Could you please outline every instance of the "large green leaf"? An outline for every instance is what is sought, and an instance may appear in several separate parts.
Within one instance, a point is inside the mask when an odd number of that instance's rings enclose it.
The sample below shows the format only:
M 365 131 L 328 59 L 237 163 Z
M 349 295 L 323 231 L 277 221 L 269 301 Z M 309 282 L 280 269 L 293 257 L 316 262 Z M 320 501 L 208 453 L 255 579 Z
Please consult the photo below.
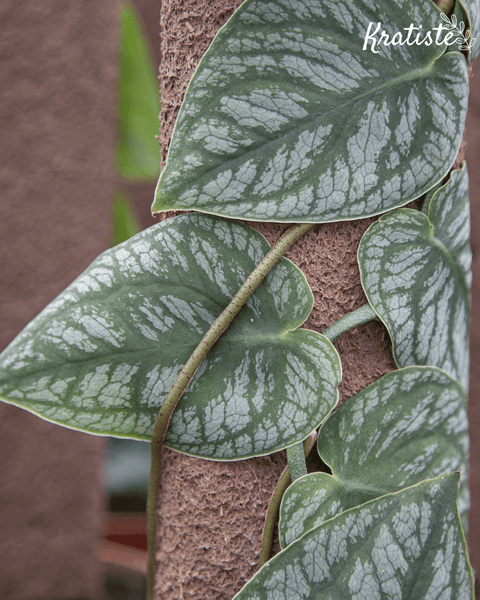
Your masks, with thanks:
M 341 512 L 372 499 L 444 473 L 463 469 L 459 494 L 459 509 L 465 524 L 469 502 L 467 479 L 468 453 L 468 425 L 465 392 L 459 384 L 439 369 L 428 367 L 408 367 L 386 375 L 346 402 L 324 422 L 318 435 L 318 450 L 323 461 L 331 468 L 332 474 L 313 473 L 294 482 L 285 492 L 280 511 L 280 541 L 283 548 L 309 530 Z
M 216 317 L 222 312 L 245 279 L 270 248 L 266 239 L 247 226 L 193 213 L 167 221 L 150 228 L 101 255 L 90 267 L 28 326 L 0 356 L 0 397 L 53 421 L 93 433 L 149 440 L 156 415 L 176 376 Z M 290 331 L 304 322 L 313 306 L 313 296 L 302 272 L 286 259 L 281 259 L 201 365 L 175 412 L 166 443 L 179 451 L 224 460 L 269 453 L 305 439 L 335 406 L 341 371 L 338 354 L 327 338 L 308 330 Z
M 472 571 L 468 562 L 465 540 L 460 525 L 455 500 L 458 475 L 448 474 L 382 497 L 347 511 L 309 531 L 268 562 L 236 596 L 234 600 L 381 600 L 386 599 L 407 600 L 474 600 Z
M 468 209 L 464 208 L 467 201 L 464 188 L 466 172 L 451 176 L 452 180 L 432 197 L 429 210 L 432 222 L 423 213 L 408 209 L 397 210 L 383 217 L 369 228 L 360 243 L 358 255 L 362 283 L 369 302 L 388 328 L 392 339 L 394 356 L 399 366 L 428 365 L 440 367 L 457 379 L 466 389 L 468 385 L 468 348 L 469 306 L 467 228 Z M 448 209 L 457 206 L 453 211 Z
M 140 223 L 133 204 L 119 187 L 114 191 L 112 204 L 111 223 L 111 246 L 114 246 L 127 240 L 141 230 Z
M 370 26 L 378 23 L 391 36 L 408 28 L 412 22 L 425 31 L 440 27 L 440 10 L 429 0 L 408 1 L 366 0 L 340 0 L 333 2 L 246 0 L 219 33 L 203 58 L 188 88 L 176 125 L 165 169 L 160 177 L 153 206 L 155 212 L 181 207 L 233 217 L 259 220 L 316 222 L 358 218 L 381 213 L 419 196 L 440 181 L 452 165 L 461 142 L 468 92 L 466 60 L 458 51 L 444 54 L 445 46 L 408 44 L 372 47 L 365 39 Z
M 118 114 L 115 156 L 116 170 L 123 179 L 136 180 L 156 179 L 160 171 L 160 153 L 156 136 L 159 129 L 159 119 L 160 106 L 158 84 L 148 43 L 141 24 L 130 2 L 123 1 L 120 7 L 119 32 L 119 61 L 117 110 Z

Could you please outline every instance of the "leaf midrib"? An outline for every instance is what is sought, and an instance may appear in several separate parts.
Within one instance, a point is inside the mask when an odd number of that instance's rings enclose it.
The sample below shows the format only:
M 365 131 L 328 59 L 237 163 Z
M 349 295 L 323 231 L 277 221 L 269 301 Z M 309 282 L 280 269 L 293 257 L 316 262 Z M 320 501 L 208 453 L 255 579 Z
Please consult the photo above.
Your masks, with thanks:
M 97 354 L 93 352 L 89 355 L 85 352 L 85 357 L 81 357 L 77 359 L 62 358 L 61 362 L 51 362 L 39 363 L 37 359 L 34 363 L 39 365 L 38 368 L 30 369 L 27 375 L 21 373 L 21 368 L 17 372 L 9 371 L 9 377 L 2 381 L 8 381 L 14 379 L 21 380 L 29 378 L 39 373 L 46 373 L 64 368 L 73 368 L 76 366 L 100 363 L 98 366 L 107 364 L 108 362 L 116 364 L 121 357 L 134 355 L 139 356 L 144 354 L 153 355 L 158 354 L 158 344 L 154 347 L 136 349 L 115 351 L 110 353 L 103 353 Z M 275 334 L 258 335 L 236 334 L 229 335 L 228 337 L 222 336 L 216 343 L 221 339 L 223 342 L 234 346 L 240 343 L 246 346 L 262 344 L 262 343 L 283 345 L 286 336 L 290 333 L 299 330 L 295 329 L 282 330 Z M 190 354 L 194 351 L 200 340 L 191 343 L 176 344 L 176 349 L 188 348 Z M 129 366 L 137 366 L 140 361 L 128 362 Z M 185 361 L 179 361 L 178 368 L 180 369 Z M 2 382 L 1 373 L 0 375 L 0 383 Z

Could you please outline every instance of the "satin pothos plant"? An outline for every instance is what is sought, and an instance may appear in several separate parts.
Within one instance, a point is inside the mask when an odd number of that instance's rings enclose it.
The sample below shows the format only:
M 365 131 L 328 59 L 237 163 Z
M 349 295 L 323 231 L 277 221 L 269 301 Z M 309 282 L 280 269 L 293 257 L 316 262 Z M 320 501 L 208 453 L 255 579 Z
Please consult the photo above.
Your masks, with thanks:
M 149 496 L 149 596 L 153 597 L 155 522 L 162 446 L 209 460 L 234 461 L 286 449 L 292 481 L 280 505 L 279 534 L 282 551 L 264 564 L 237 596 L 238 600 L 276 599 L 474 598 L 473 579 L 464 537 L 469 502 L 467 480 L 468 440 L 467 432 L 468 346 L 470 267 L 468 181 L 466 164 L 452 170 L 461 142 L 468 98 L 468 65 L 477 53 L 474 37 L 480 29 L 480 3 L 476 0 L 445 2 L 439 7 L 429 0 L 276 0 L 246 0 L 220 31 L 202 59 L 187 90 L 155 196 L 153 212 L 178 209 L 194 211 L 162 222 L 104 253 L 14 340 L 1 356 L 0 391 L 2 399 L 62 425 L 96 434 L 152 440 L 152 471 Z M 368 303 L 319 333 L 300 328 L 313 308 L 313 295 L 302 272 L 281 255 L 314 224 L 362 218 L 382 215 L 365 233 L 358 251 L 360 275 Z M 342 363 L 331 342 L 344 331 L 378 317 L 389 331 L 397 368 L 336 408 Z M 294 223 L 274 247 L 239 219 Z M 332 473 L 306 473 L 304 450 L 318 429 L 317 451 Z M 401 208 L 412 200 L 424 197 L 421 210 Z

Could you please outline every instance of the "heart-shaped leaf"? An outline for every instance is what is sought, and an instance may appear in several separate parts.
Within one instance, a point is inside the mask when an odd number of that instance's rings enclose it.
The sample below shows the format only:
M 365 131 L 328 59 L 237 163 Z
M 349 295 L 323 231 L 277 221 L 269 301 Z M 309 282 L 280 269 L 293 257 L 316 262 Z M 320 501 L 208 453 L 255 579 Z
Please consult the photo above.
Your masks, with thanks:
M 252 323 L 248 324 L 246 315 L 233 326 L 231 334 L 223 337 L 204 362 L 190 388 L 184 395 L 173 417 L 167 438 L 168 445 L 185 453 L 203 457 L 230 460 L 268 454 L 299 442 L 312 433 L 334 408 L 338 400 L 337 387 L 341 380 L 340 360 L 334 348 L 327 339 L 314 332 L 302 329 L 288 333 L 277 323 L 269 319 L 266 311 L 252 313 Z M 286 278 L 277 273 L 277 284 L 286 285 Z M 293 309 L 294 302 L 291 297 L 287 304 Z
M 443 244 L 463 273 L 468 286 L 470 287 L 472 276 L 471 270 L 472 254 L 470 243 L 470 207 L 468 193 L 469 178 L 465 162 L 462 170 L 453 170 L 447 183 L 428 194 L 421 211 L 426 214 L 434 228 L 436 238 Z
M 347 401 L 325 421 L 320 430 L 318 438 L 318 451 L 323 461 L 331 468 L 332 474 L 314 473 L 297 480 L 288 488 L 282 500 L 279 529 L 281 546 L 285 547 L 309 530 L 343 511 L 383 495 L 451 471 L 462 470 L 459 498 L 460 514 L 466 524 L 469 499 L 467 480 L 468 452 L 468 426 L 465 391 L 458 383 L 439 369 L 428 367 L 408 367 L 386 375 Z
M 452 599 L 473 600 L 473 575 L 468 561 L 465 541 L 460 525 L 455 501 L 458 475 L 448 474 L 382 497 L 347 511 L 309 531 L 268 562 L 236 596 L 234 600 L 290 600 L 294 599 L 331 600 L 431 599 Z
M 439 208 L 434 199 L 445 199 L 445 191 L 437 193 L 432 201 L 432 213 L 436 214 L 433 225 L 423 213 L 408 209 L 397 210 L 383 217 L 368 229 L 359 246 L 358 257 L 362 284 L 369 302 L 387 327 L 392 338 L 394 358 L 399 366 L 428 365 L 440 367 L 460 382 L 466 390 L 468 386 L 468 365 L 469 288 L 465 273 L 466 263 L 459 249 L 464 242 L 465 224 L 463 208 L 459 219 L 455 211 L 447 214 L 446 210 Z M 464 203 L 463 190 L 457 199 L 456 192 L 463 188 L 456 184 L 454 179 L 451 184 L 452 194 L 452 205 Z M 453 240 L 458 233 L 459 244 Z M 455 261 L 461 258 L 461 265 Z
M 0 396 L 8 402 L 19 405 L 51 421 L 93 433 L 149 440 L 157 412 L 180 370 L 205 333 L 270 247 L 262 235 L 247 226 L 201 215 L 186 215 L 156 225 L 101 255 L 90 267 L 28 326 L 0 356 Z M 305 439 L 336 405 L 341 369 L 338 354 L 325 336 L 306 330 L 290 331 L 306 321 L 313 304 L 313 295 L 301 271 L 285 258 L 272 270 L 234 322 L 205 359 L 180 402 L 172 421 L 167 444 L 180 451 L 225 460 L 270 453 Z
M 459 52 L 444 53 L 445 46 L 397 42 L 412 23 L 435 36 L 433 29 L 441 24 L 440 12 L 430 0 L 387 2 L 383 0 L 339 0 L 332 2 L 246 0 L 221 30 L 202 60 L 188 88 L 171 143 L 166 166 L 158 182 L 153 211 L 184 208 L 232 217 L 269 221 L 320 222 L 359 218 L 378 214 L 416 198 L 439 182 L 453 163 L 461 141 L 468 96 L 467 63 Z M 391 41 L 396 34 L 397 43 L 389 45 L 379 42 L 383 29 Z

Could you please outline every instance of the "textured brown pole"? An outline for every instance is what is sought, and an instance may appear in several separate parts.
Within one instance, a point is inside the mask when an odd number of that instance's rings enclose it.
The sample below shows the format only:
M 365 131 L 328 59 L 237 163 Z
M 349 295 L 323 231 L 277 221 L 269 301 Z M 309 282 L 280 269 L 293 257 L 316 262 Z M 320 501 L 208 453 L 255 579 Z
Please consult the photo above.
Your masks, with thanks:
M 67 2 L 60 0 L 3 0 L 0 7 L 0 66 L 3 84 L 0 88 L 0 241 L 0 287 L 2 294 L 0 313 L 0 349 L 4 348 L 21 329 L 108 246 L 110 202 L 113 181 L 112 154 L 115 119 L 115 84 L 118 0 Z M 105 505 L 101 477 L 104 452 L 104 440 L 52 425 L 26 412 L 0 402 L 0 598 L 7 600 L 99 599 L 102 567 L 96 555 Z
M 261 547 L 261 535 L 267 503 L 285 463 L 284 455 L 232 463 L 213 463 L 183 456 L 167 451 L 158 513 L 160 524 L 157 545 L 157 594 L 163 600 L 173 600 L 179 598 L 228 600 L 255 572 Z M 371 220 L 325 225 L 316 227 L 286 254 L 304 271 L 315 296 L 315 307 L 305 326 L 320 332 L 340 317 L 365 303 L 356 260 L 358 242 Z M 160 85 L 162 102 L 161 125 L 162 158 L 164 162 L 175 119 L 186 87 L 196 65 L 217 31 L 241 2 L 230 0 L 162 0 Z M 380 324 L 371 323 L 341 337 L 335 344 L 341 355 L 344 368 L 344 378 L 341 388 L 341 399 L 349 397 L 394 367 L 387 333 Z M 264 225 L 256 223 L 256 227 L 272 242 L 278 238 L 286 225 Z

